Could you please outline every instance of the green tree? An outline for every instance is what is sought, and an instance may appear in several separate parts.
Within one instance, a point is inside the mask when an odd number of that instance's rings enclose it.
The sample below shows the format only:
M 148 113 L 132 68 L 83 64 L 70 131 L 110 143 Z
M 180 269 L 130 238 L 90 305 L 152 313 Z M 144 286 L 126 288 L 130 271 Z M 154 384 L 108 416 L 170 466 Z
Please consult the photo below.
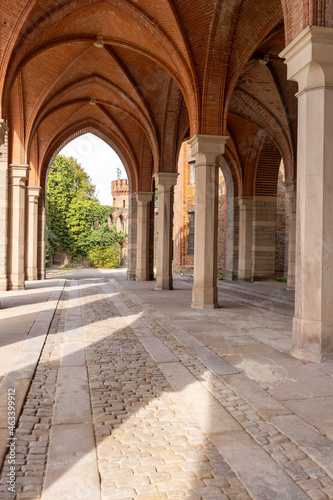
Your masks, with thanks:
M 47 187 L 47 206 L 48 228 L 48 253 L 51 254 L 56 248 L 70 254 L 72 259 L 79 259 L 86 256 L 92 247 L 101 247 L 105 248 L 117 243 L 120 244 L 126 233 L 117 233 L 115 228 L 109 228 L 108 218 L 113 211 L 113 207 L 100 204 L 95 195 L 95 187 L 92 183 L 90 178 L 84 170 L 75 159 L 58 155 L 50 168 Z

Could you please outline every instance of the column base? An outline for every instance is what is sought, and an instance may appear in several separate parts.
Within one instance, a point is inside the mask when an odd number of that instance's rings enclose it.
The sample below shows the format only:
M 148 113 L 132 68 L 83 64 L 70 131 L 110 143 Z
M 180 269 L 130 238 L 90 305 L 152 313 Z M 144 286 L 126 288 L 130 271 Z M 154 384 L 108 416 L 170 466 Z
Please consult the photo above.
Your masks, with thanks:
M 238 270 L 238 272 L 237 279 L 240 281 L 251 281 L 251 275 L 252 271 L 251 270 L 251 266 L 249 267 Z
M 156 280 L 155 290 L 173 290 L 173 284 L 172 277 L 162 278 L 164 277 L 158 277 L 157 275 Z
M 323 362 L 325 358 L 323 355 L 319 354 L 311 353 L 305 350 L 300 349 L 296 348 L 293 347 L 290 351 L 290 355 L 297 359 L 304 361 L 312 362 L 316 362 L 318 363 Z
M 7 291 L 8 287 L 8 283 L 7 278 L 0 278 L 0 291 Z
M 217 286 L 213 287 L 201 288 L 193 286 L 192 293 L 192 300 L 191 307 L 201 309 L 213 309 L 218 308 L 218 291 Z
M 130 280 L 135 281 L 136 279 L 136 273 L 134 269 L 134 271 L 128 270 L 127 273 L 127 280 Z
M 266 272 L 258 272 L 251 275 L 251 281 L 276 281 L 276 274 L 270 271 Z
M 291 355 L 301 360 L 315 362 L 321 362 L 328 359 L 333 359 L 333 338 L 332 334 L 333 328 L 333 321 L 322 321 L 302 319 L 293 317 L 293 346 L 290 352 Z
M 37 277 L 38 275 L 38 280 L 44 280 L 46 277 L 46 270 L 44 269 L 40 270 L 38 270 Z
M 135 280 L 138 281 L 150 281 L 150 280 L 149 276 L 145 275 L 140 275 L 136 274 Z
M 37 269 L 33 268 L 31 269 L 26 269 L 26 280 L 31 281 L 37 280 L 38 278 L 38 276 Z
M 237 280 L 237 273 L 232 271 L 225 270 L 224 273 L 224 279 L 229 281 L 233 281 Z
M 294 291 L 295 289 L 295 276 L 291 277 L 288 276 L 287 281 L 287 283 L 286 290 L 290 290 Z
M 8 290 L 15 291 L 21 290 L 25 290 L 26 289 L 25 284 L 18 283 L 14 283 L 8 282 Z

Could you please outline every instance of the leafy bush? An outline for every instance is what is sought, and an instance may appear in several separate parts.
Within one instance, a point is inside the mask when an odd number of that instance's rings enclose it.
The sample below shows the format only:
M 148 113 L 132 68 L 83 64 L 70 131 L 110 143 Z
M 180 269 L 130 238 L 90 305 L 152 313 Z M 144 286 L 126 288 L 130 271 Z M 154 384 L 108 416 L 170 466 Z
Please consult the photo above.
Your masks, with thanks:
M 88 252 L 87 256 L 89 260 L 91 266 L 96 267 L 115 268 L 119 266 L 121 255 L 121 247 L 117 242 L 107 247 L 99 246 L 92 247 Z

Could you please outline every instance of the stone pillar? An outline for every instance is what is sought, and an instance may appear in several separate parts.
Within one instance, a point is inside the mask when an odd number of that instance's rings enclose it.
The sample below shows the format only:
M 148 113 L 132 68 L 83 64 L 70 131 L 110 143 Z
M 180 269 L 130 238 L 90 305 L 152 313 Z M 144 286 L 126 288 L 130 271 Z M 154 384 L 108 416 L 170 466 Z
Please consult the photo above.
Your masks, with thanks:
M 158 209 L 157 232 L 157 258 L 156 263 L 157 269 L 155 290 L 172 290 L 172 248 L 173 242 L 172 238 L 173 216 L 173 195 L 174 187 L 177 181 L 178 173 L 159 172 L 154 175 L 155 180 L 158 191 Z
M 136 254 L 137 252 L 136 261 L 136 281 L 149 281 L 149 248 L 150 216 L 150 206 L 153 196 L 152 192 L 136 192 L 137 210 L 137 243 Z
M 285 183 L 286 191 L 286 205 L 288 216 L 288 265 L 287 290 L 295 290 L 295 269 L 296 247 L 296 185 L 295 181 L 290 181 Z
M 233 197 L 227 197 L 227 211 L 226 215 L 227 219 L 226 226 L 226 266 L 224 274 L 224 279 L 231 280 L 237 279 L 238 275 L 239 247 L 239 210 L 238 199 Z
M 37 280 L 38 273 L 37 272 L 37 260 L 38 238 L 38 200 L 41 188 L 36 186 L 28 186 L 26 189 L 26 237 L 25 260 L 25 276 L 27 280 Z
M 219 171 L 218 160 L 220 155 L 224 153 L 225 144 L 229 137 L 197 134 L 188 141 L 191 148 L 191 153 L 196 162 L 195 167 L 196 182 L 195 197 L 195 219 L 194 254 L 194 275 L 192 295 L 192 307 L 197 308 L 216 308 L 218 305 L 217 282 L 217 237 L 218 215 L 218 193 Z
M 8 133 L 8 128 L 4 120 L 0 119 L 0 291 L 4 291 L 7 290 L 7 238 L 8 208 Z
M 332 198 L 333 188 L 333 151 L 332 128 L 333 104 L 333 28 L 308 26 L 296 37 L 280 55 L 286 59 L 289 79 L 297 81 L 299 86 L 298 101 L 298 120 L 297 191 L 296 270 L 295 301 L 295 316 L 293 322 L 293 340 L 292 355 L 303 360 L 318 361 L 333 357 L 333 309 L 332 305 L 333 289 L 333 206 Z
M 129 207 L 128 212 L 129 216 L 128 229 L 128 261 L 127 280 L 136 280 L 136 262 L 137 254 L 136 256 L 137 240 L 137 206 L 136 193 L 131 193 L 129 197 Z
M 45 279 L 46 275 L 45 258 L 46 260 L 46 196 L 45 191 L 41 189 L 38 206 L 38 236 L 37 259 L 37 277 L 39 281 Z
M 251 279 L 252 265 L 252 230 L 253 208 L 253 197 L 249 196 L 242 196 L 238 198 L 239 210 L 239 248 L 238 271 L 238 279 L 248 281 Z
M 149 281 L 153 281 L 155 280 L 155 276 L 154 271 L 155 261 L 154 257 L 156 253 L 155 248 L 155 210 L 153 198 L 150 203 L 149 220 Z M 153 191 L 155 194 L 155 187 L 153 187 Z
M 276 216 L 277 196 L 255 196 L 253 200 L 253 219 L 252 242 L 252 268 L 251 281 L 262 280 L 276 279 L 275 265 L 276 259 L 275 250 L 276 252 Z
M 8 289 L 15 290 L 25 289 L 25 224 L 26 183 L 29 167 L 28 165 L 14 164 L 9 166 L 8 213 L 9 217 L 8 232 Z

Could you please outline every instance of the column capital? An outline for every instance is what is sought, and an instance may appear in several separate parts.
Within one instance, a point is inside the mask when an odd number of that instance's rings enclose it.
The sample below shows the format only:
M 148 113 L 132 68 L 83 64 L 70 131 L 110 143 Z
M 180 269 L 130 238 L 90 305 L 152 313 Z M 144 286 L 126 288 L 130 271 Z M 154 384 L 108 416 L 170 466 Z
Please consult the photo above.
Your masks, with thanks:
M 296 190 L 296 180 L 294 179 L 295 180 L 291 180 L 284 182 L 284 186 L 287 194 L 293 194 Z
M 42 188 L 39 186 L 27 186 L 27 190 L 26 192 L 27 198 L 29 203 L 33 203 L 37 202 L 39 197 L 41 193 Z
M 176 184 L 179 173 L 169 172 L 158 172 L 153 175 L 157 186 L 161 186 L 170 187 L 170 188 Z
M 9 129 L 7 124 L 5 120 L 4 119 L 0 119 L 0 145 L 4 143 L 5 139 L 5 136 Z
M 239 207 L 243 207 L 242 206 L 246 207 L 250 207 L 253 203 L 254 196 L 240 196 L 236 199 L 238 199 L 238 203 Z
M 141 202 L 143 204 L 147 204 L 152 201 L 154 192 L 141 192 L 139 191 L 135 193 L 137 202 Z
M 191 154 L 195 161 L 195 167 L 204 166 L 202 165 L 211 166 L 215 166 L 217 162 L 218 157 L 224 154 L 225 150 L 225 145 L 229 137 L 225 136 L 202 134 L 195 134 L 188 142 L 191 149 Z
M 287 66 L 287 76 L 289 80 L 297 81 L 299 85 L 299 95 L 304 92 L 310 90 L 315 90 L 326 87 L 333 87 L 333 28 L 314 26 L 307 26 L 279 55 L 284 59 Z
M 9 179 L 13 181 L 15 180 L 19 182 L 24 182 L 26 181 L 28 177 L 29 165 L 23 164 L 10 164 L 8 169 Z

